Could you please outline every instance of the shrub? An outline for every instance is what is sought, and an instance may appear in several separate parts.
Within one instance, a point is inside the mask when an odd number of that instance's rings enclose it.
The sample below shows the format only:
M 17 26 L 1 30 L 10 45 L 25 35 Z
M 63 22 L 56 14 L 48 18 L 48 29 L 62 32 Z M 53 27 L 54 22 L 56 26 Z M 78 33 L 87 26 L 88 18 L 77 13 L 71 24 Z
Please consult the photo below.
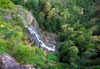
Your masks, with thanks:
M 8 52 L 7 43 L 10 41 L 6 41 L 2 39 L 0 39 L 0 53 L 4 53 Z
M 82 53 L 82 58 L 89 59 L 90 59 L 97 56 L 97 50 L 91 48 L 89 49 L 85 52 Z
M 45 13 L 50 11 L 51 7 L 50 3 L 48 2 L 50 1 L 46 1 L 45 6 L 44 4 L 43 12 Z
M 90 39 L 90 43 L 97 43 L 99 41 L 98 36 L 91 36 Z
M 69 65 L 66 63 L 61 63 L 58 65 L 54 65 L 53 68 L 56 69 L 70 69 L 70 65 Z
M 75 46 L 71 47 L 70 47 L 68 51 L 68 57 L 74 57 L 72 58 L 76 57 L 79 52 L 77 47 Z
M 95 45 L 93 44 L 88 44 L 86 47 L 86 49 L 94 48 Z
M 98 59 L 90 60 L 90 64 L 91 66 L 95 65 L 97 65 L 95 66 L 100 65 L 100 59 L 96 58 Z
M 17 11 L 17 10 L 14 4 L 9 0 L 1 0 L 0 3 L 0 7 L 4 9 L 10 9 L 15 11 L 16 13 Z
M 81 47 L 85 42 L 85 39 L 83 35 L 81 35 L 80 37 L 79 35 L 78 43 Z
M 47 59 L 52 60 L 59 62 L 59 60 L 57 56 L 52 55 L 48 54 L 47 56 L 46 54 Z
M 80 69 L 85 69 L 86 67 L 82 65 L 80 65 Z
M 42 12 L 40 12 L 39 15 L 39 24 L 41 28 L 43 25 L 45 14 Z

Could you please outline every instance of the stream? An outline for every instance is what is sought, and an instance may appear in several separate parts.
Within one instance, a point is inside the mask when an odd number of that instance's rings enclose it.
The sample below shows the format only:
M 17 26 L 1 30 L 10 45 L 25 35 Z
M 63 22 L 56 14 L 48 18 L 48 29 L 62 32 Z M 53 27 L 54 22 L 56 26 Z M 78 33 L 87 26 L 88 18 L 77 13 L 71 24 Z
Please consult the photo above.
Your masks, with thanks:
M 51 46 L 53 47 L 48 47 L 44 41 L 39 35 L 36 30 L 36 28 L 32 25 L 31 25 L 24 20 L 23 16 L 22 16 L 19 14 L 17 15 L 23 20 L 25 28 L 29 31 L 29 35 L 31 35 L 31 39 L 32 39 L 34 43 L 34 40 L 40 45 L 40 47 L 49 51 L 53 51 L 53 53 L 56 49 L 55 50 L 55 45 Z M 36 23 L 36 20 L 35 21 Z M 34 39 L 34 38 L 35 38 L 36 39 Z

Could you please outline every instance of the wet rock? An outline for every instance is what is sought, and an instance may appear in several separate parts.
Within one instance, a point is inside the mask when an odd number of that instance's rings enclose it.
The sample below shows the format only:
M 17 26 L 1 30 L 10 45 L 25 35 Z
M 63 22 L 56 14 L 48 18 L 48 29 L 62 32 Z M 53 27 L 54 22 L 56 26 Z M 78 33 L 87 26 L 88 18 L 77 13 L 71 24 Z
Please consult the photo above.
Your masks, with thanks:
M 9 55 L 7 53 L 3 53 L 1 54 L 0 55 L 0 69 L 39 69 L 37 66 L 29 64 L 27 65 L 18 65 L 16 61 Z
M 48 40 L 46 38 L 44 39 L 47 45 L 50 46 L 51 46 Z
M 55 45 L 56 47 L 57 49 L 60 41 L 60 39 L 56 33 L 50 33 L 46 31 L 43 32 L 43 30 L 41 30 L 41 36 L 45 41 L 48 46 L 51 47 Z

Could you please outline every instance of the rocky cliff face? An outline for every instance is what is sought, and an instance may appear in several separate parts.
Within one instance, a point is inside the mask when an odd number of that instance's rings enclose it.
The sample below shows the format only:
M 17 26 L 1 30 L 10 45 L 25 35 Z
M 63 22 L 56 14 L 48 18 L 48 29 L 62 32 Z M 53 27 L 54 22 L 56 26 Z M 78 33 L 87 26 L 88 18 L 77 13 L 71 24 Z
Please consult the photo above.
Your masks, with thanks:
M 26 30 L 27 28 L 28 34 L 28 38 L 30 42 L 30 45 L 36 44 L 35 45 L 40 47 L 46 50 L 51 51 L 56 51 L 56 48 L 54 47 L 58 47 L 59 41 L 58 35 L 54 33 L 48 33 L 50 32 L 40 30 L 39 26 L 36 20 L 32 15 L 31 12 L 28 11 L 19 6 L 17 6 L 18 12 L 18 17 L 19 15 L 22 20 L 23 20 Z M 20 12 L 24 12 L 25 13 L 20 13 Z
M 39 69 L 37 66 L 29 64 L 27 65 L 18 65 L 16 61 L 9 55 L 7 53 L 3 53 L 1 54 L 0 55 L 0 69 Z

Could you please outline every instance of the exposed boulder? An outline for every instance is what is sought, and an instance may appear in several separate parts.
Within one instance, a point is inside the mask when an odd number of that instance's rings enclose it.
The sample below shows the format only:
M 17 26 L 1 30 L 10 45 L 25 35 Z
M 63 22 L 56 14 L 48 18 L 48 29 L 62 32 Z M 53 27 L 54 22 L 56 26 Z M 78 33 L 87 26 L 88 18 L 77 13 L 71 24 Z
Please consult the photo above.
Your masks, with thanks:
M 9 55 L 6 53 L 1 53 L 0 56 L 0 69 L 39 69 L 37 66 L 29 64 L 27 65 L 18 65 L 16 61 Z

